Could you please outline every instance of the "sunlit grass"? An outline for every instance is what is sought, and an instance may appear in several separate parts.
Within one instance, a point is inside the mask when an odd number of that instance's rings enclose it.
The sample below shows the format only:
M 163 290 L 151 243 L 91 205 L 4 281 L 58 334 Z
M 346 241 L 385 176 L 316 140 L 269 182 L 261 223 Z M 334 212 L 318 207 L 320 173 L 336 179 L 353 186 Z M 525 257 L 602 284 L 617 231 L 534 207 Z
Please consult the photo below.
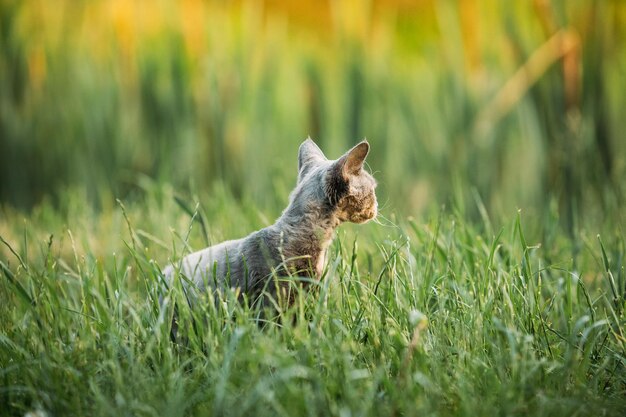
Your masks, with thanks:
M 256 210 L 241 210 L 231 197 L 217 191 L 196 208 L 192 199 L 180 202 L 192 208 L 194 220 L 166 189 L 145 194 L 141 201 L 127 202 L 101 215 L 77 205 L 64 221 L 48 208 L 22 224 L 13 212 L 2 226 L 2 276 L 0 280 L 0 349 L 2 414 L 17 415 L 40 409 L 52 415 L 329 415 L 353 414 L 364 415 L 621 415 L 626 411 L 625 378 L 623 240 L 618 236 L 592 237 L 587 248 L 572 260 L 566 238 L 557 235 L 558 247 L 546 247 L 528 239 L 521 214 L 499 225 L 472 225 L 445 210 L 428 221 L 398 220 L 341 228 L 331 249 L 325 275 L 314 294 L 302 294 L 295 306 L 259 326 L 257 311 L 237 302 L 235 294 L 226 292 L 219 303 L 202 303 L 189 309 L 177 284 L 166 290 L 158 271 L 188 249 L 203 247 L 205 238 L 198 216 L 208 217 L 211 237 L 238 237 L 265 222 Z M 169 339 L 173 302 L 179 304 L 179 345 Z M 158 296 L 165 295 L 164 309 L 159 308 Z M 56 236 L 42 239 L 44 230 Z
M 368 8 L 356 1 L 305 2 L 275 1 L 0 1 L 0 415 L 169 415 L 454 415 L 621 416 L 626 414 L 625 255 L 623 204 L 626 149 L 623 132 L 626 3 L 619 1 L 371 1 Z M 330 252 L 323 281 L 277 317 L 257 311 L 228 291 L 217 304 L 204 302 L 188 309 L 178 281 L 168 289 L 158 271 L 188 252 L 268 226 L 278 216 L 295 181 L 298 144 L 310 134 L 331 159 L 365 136 L 371 144 L 369 168 L 377 179 L 381 214 L 375 223 L 342 226 Z M 173 304 L 179 305 L 181 344 L 169 341 Z
M 614 216 L 622 201 L 626 151 L 622 137 L 623 81 L 626 7 L 619 1 L 544 2 L 540 0 L 510 4 L 485 0 L 459 3 L 433 0 L 415 3 L 374 1 L 369 11 L 350 0 L 294 7 L 278 0 L 263 7 L 255 2 L 70 2 L 4 1 L 2 9 L 0 87 L 0 168 L 2 175 L 0 198 L 14 206 L 30 208 L 49 195 L 57 202 L 65 187 L 83 187 L 91 205 L 106 205 L 135 191 L 142 175 L 186 189 L 208 188 L 215 182 L 225 183 L 237 196 L 248 195 L 265 204 L 273 204 L 267 193 L 278 179 L 294 171 L 296 145 L 310 134 L 331 157 L 366 136 L 375 150 L 370 161 L 397 209 L 421 215 L 429 206 L 425 201 L 450 202 L 461 197 L 471 204 L 473 188 L 478 191 L 489 213 L 497 216 L 520 208 L 546 212 L 551 197 L 557 198 L 560 221 L 573 232 L 577 222 Z

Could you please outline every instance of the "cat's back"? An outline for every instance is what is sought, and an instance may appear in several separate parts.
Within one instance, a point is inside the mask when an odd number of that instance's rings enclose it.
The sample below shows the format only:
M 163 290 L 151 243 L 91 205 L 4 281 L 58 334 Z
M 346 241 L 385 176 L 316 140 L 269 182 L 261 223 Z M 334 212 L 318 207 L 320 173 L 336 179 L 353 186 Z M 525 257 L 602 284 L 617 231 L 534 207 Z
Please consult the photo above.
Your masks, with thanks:
M 193 284 L 193 286 L 199 289 L 203 289 L 208 286 L 213 288 L 218 287 L 224 287 L 225 281 L 230 278 L 237 281 L 239 273 L 236 260 L 240 260 L 242 255 L 241 251 L 242 243 L 247 238 L 239 239 L 226 241 L 189 254 L 179 261 L 169 265 L 163 271 L 169 283 L 172 281 L 177 270 L 185 277 L 182 279 L 185 285 Z

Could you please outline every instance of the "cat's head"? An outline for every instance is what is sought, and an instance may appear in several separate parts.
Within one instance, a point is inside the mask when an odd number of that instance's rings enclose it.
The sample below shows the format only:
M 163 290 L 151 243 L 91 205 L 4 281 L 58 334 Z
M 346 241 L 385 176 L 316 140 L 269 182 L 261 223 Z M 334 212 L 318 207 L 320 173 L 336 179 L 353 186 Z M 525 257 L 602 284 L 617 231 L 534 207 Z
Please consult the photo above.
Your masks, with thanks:
M 376 217 L 377 213 L 377 202 L 375 192 L 377 184 L 372 175 L 363 169 L 364 162 L 370 147 L 367 141 L 362 141 L 336 160 L 328 160 L 320 149 L 310 138 L 300 145 L 298 161 L 298 183 L 306 189 L 317 188 L 325 200 L 330 211 L 339 221 L 348 221 L 356 223 L 364 223 Z

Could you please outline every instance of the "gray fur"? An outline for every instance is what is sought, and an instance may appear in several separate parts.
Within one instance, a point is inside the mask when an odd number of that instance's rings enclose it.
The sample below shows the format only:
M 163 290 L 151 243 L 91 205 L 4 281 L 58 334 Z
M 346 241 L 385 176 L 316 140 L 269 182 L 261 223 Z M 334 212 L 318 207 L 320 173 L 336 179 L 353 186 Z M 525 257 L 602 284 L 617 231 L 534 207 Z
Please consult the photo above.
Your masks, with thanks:
M 276 297 L 276 289 L 286 286 L 285 282 L 275 285 L 271 276 L 297 276 L 319 279 L 322 273 L 327 249 L 332 241 L 335 229 L 344 221 L 363 223 L 375 217 L 377 213 L 377 204 L 374 190 L 377 182 L 362 167 L 370 145 L 365 141 L 358 144 L 336 161 L 328 160 L 316 144 L 309 138 L 300 145 L 298 159 L 298 182 L 290 197 L 289 205 L 273 225 L 252 233 L 242 239 L 227 241 L 188 255 L 178 263 L 167 267 L 163 272 L 170 283 L 178 269 L 194 285 L 186 287 L 191 294 L 229 287 L 239 289 L 254 301 L 264 291 Z

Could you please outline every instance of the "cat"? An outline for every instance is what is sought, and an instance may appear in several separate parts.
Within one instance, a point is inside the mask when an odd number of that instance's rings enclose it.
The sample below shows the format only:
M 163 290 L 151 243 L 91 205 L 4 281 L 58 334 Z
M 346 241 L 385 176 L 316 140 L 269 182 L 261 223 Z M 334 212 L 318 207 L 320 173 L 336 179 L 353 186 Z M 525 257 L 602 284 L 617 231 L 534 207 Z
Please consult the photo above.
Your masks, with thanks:
M 289 198 L 289 204 L 274 224 L 240 239 L 227 241 L 190 254 L 177 263 L 169 265 L 163 271 L 167 281 L 171 282 L 178 271 L 185 276 L 183 280 L 188 299 L 194 300 L 199 293 L 227 288 L 237 288 L 253 302 L 262 298 L 267 305 L 268 296 L 275 298 L 282 292 L 291 294 L 288 280 L 277 280 L 272 277 L 302 277 L 317 280 L 321 279 L 327 250 L 333 239 L 335 230 L 342 222 L 364 223 L 376 217 L 378 210 L 375 189 L 377 184 L 372 176 L 362 168 L 370 147 L 367 141 L 360 142 L 337 160 L 328 160 L 318 146 L 309 137 L 299 146 L 297 183 Z M 287 295 L 289 305 L 293 302 L 292 296 Z

